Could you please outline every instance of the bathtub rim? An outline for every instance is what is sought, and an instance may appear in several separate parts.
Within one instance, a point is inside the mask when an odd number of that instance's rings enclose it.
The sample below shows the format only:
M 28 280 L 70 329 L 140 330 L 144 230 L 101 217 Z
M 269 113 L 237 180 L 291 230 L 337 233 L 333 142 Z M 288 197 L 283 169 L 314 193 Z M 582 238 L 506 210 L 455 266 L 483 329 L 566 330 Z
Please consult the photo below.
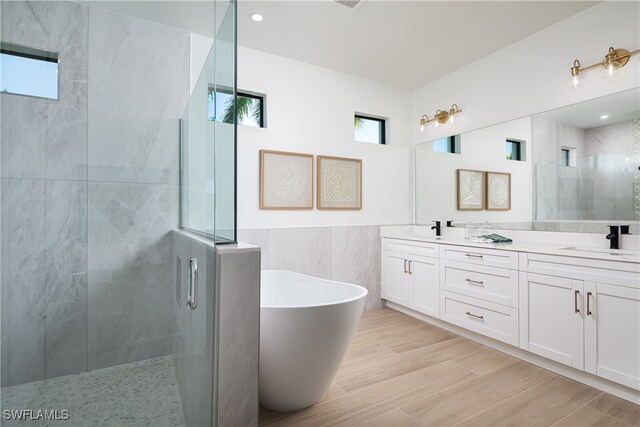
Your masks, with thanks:
M 261 297 L 260 304 L 260 309 L 303 309 L 307 309 L 321 307 L 336 306 L 353 302 L 361 299 L 365 299 L 369 292 L 365 287 L 355 284 L 332 280 L 299 273 L 293 271 L 280 269 L 261 269 L 261 276 L 263 272 L 283 272 L 289 274 L 333 283 L 350 287 L 360 288 L 359 289 L 361 293 L 358 296 L 351 298 L 334 302 L 320 304 L 304 305 L 279 306 L 267 305 L 263 305 Z

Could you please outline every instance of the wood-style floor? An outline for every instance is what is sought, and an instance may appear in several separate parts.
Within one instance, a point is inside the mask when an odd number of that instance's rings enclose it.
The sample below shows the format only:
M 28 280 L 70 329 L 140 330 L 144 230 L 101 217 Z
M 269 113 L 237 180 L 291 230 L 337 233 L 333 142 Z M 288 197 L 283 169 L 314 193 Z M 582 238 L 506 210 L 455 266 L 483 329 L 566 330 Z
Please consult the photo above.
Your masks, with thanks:
M 475 342 L 387 308 L 365 312 L 345 358 L 328 393 L 320 404 L 296 413 L 280 413 L 261 408 L 259 424 L 273 426 L 442 426 L 455 425 L 478 426 L 516 425 L 567 426 L 640 426 L 640 410 L 639 406 L 507 355 Z

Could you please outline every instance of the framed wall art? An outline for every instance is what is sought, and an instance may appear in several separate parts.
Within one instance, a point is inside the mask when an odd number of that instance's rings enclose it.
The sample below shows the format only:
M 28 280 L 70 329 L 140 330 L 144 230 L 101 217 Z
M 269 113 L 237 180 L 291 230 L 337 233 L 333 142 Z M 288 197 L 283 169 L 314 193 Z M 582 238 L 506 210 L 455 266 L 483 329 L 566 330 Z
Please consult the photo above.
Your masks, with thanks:
M 260 209 L 313 209 L 313 155 L 307 154 L 268 150 L 260 150 Z
M 511 210 L 511 173 L 492 172 L 486 171 L 486 210 Z
M 362 208 L 362 159 L 357 159 L 327 156 L 317 156 L 317 201 L 318 209 L 357 210 Z
M 484 210 L 485 192 L 485 175 L 484 171 L 457 169 L 457 210 Z

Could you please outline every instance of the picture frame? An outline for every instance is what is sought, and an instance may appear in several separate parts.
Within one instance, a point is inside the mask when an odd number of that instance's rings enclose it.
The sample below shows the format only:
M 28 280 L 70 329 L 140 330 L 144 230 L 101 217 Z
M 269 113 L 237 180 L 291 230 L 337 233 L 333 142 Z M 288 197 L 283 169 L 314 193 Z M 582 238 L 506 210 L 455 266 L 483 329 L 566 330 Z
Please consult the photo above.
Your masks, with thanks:
M 456 177 L 457 175 L 457 194 L 456 198 L 457 202 L 457 210 L 483 210 L 485 205 L 485 172 L 483 171 L 463 169 L 457 169 Z
M 310 154 L 262 149 L 260 153 L 260 209 L 276 209 L 283 210 L 287 209 L 302 210 L 308 210 L 313 209 L 314 197 L 314 156 Z
M 486 171 L 486 210 L 511 210 L 511 174 L 509 173 Z
M 362 160 L 360 159 L 317 155 L 317 206 L 319 210 L 358 210 L 362 209 Z

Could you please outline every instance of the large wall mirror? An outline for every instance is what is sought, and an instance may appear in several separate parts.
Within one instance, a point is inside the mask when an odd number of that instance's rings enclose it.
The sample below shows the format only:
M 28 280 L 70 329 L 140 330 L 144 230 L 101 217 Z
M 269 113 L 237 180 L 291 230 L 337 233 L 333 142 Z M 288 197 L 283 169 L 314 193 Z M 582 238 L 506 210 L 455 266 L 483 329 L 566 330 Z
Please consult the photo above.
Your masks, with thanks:
M 640 232 L 640 87 L 516 120 L 420 144 L 415 147 L 415 216 L 417 225 L 430 224 L 433 220 L 480 223 L 489 222 L 494 228 L 554 231 L 605 232 L 607 223 L 631 224 L 634 235 Z M 474 209 L 465 209 L 467 202 L 482 203 Z

